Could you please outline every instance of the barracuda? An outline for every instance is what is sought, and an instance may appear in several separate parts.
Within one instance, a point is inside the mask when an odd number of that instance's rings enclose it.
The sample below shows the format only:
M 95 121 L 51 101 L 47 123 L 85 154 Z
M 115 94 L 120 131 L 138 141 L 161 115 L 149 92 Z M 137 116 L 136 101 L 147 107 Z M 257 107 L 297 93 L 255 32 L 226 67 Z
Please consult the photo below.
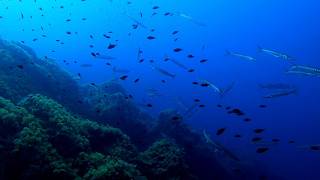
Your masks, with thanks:
M 287 73 L 294 74 L 301 74 L 311 76 L 320 76 L 320 69 L 318 68 L 308 66 L 294 65 L 295 66 L 291 66 L 290 68 L 287 72 Z
M 226 51 L 226 54 L 232 56 L 247 60 L 256 62 L 256 58 L 246 55 L 241 54 L 239 53 L 228 51 Z
M 294 60 L 294 58 L 286 54 L 282 53 L 272 50 L 260 47 L 258 47 L 260 52 L 263 52 L 270 55 L 275 57 L 278 58 L 286 60 Z

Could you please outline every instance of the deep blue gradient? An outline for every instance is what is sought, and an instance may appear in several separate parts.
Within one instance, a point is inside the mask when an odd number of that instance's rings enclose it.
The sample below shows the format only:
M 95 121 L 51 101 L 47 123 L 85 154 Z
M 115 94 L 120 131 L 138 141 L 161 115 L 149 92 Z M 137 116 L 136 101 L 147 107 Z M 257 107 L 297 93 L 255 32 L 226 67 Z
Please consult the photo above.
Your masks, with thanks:
M 266 170 L 271 174 L 287 179 L 320 179 L 320 152 L 311 152 L 301 148 L 308 145 L 320 143 L 320 107 L 320 78 L 288 74 L 284 72 L 291 66 L 286 61 L 258 52 L 258 46 L 276 50 L 294 56 L 296 64 L 320 67 L 319 57 L 320 47 L 320 2 L 313 0 L 300 1 L 290 0 L 190 0 L 186 1 L 178 0 L 131 0 L 132 4 L 119 0 L 70 0 L 47 1 L 43 0 L 32 1 L 22 0 L 23 1 L 0 0 L 0 36 L 8 40 L 23 41 L 37 52 L 39 57 L 47 56 L 59 64 L 73 75 L 81 73 L 80 83 L 101 83 L 114 79 L 118 80 L 134 98 L 135 102 L 152 115 L 157 116 L 160 111 L 167 108 L 175 108 L 182 111 L 181 103 L 188 107 L 192 105 L 194 99 L 198 98 L 205 107 L 198 110 L 187 122 L 201 133 L 204 128 L 211 133 L 213 140 L 217 141 L 229 148 L 241 158 L 241 164 L 261 170 Z M 261 83 L 280 83 L 292 84 L 298 87 L 298 94 L 267 100 L 262 98 L 263 92 L 257 86 Z M 255 154 L 256 146 L 249 141 L 254 135 L 252 131 L 255 128 L 266 128 L 266 132 L 261 136 L 267 139 L 279 138 L 282 142 L 270 146 L 270 151 L 264 154 Z M 220 87 L 225 87 L 235 81 L 235 88 L 222 99 L 213 89 L 196 86 L 191 82 L 205 79 Z M 241 108 L 253 121 L 249 123 L 243 122 L 242 118 L 231 116 L 224 110 L 217 108 L 217 104 Z M 258 58 L 256 63 L 225 55 L 226 50 L 234 51 Z M 119 80 L 120 74 L 112 72 L 112 67 L 106 65 L 107 61 L 118 68 L 130 70 L 127 81 Z M 184 64 L 189 68 L 196 69 L 192 74 L 170 62 L 163 62 L 166 55 Z M 153 69 L 149 60 L 155 60 L 154 65 L 176 74 L 176 78 L 166 77 Z M 91 51 L 118 58 L 110 61 L 91 57 Z M 148 88 L 153 88 L 163 95 L 160 97 L 149 97 L 146 91 Z M 205 28 L 179 15 L 181 12 L 200 22 L 206 23 Z M 147 28 L 132 29 L 134 22 L 131 17 L 144 24 Z M 215 136 L 215 130 L 222 127 L 227 127 L 226 133 L 220 137 Z M 137 55 L 140 47 L 146 62 L 138 63 Z M 110 43 L 117 44 L 116 48 L 108 51 L 107 47 Z M 141 105 L 152 102 L 154 108 L 147 108 Z M 172 51 L 177 47 L 184 49 L 179 54 Z M 232 136 L 236 133 L 242 134 L 243 138 L 237 139 Z M 156 36 L 156 40 L 147 40 L 148 35 Z M 84 68 L 79 64 L 92 64 L 92 67 Z M 263 109 L 259 108 L 259 104 L 266 104 L 267 108 Z M 297 141 L 295 144 L 287 144 L 290 139 Z M 208 63 L 198 63 L 202 59 L 208 59 Z M 109 34 L 112 38 L 106 39 L 102 34 Z M 163 16 L 167 12 L 173 13 L 173 16 Z M 132 82 L 137 78 L 141 78 L 138 83 Z M 180 32 L 175 35 L 170 34 L 176 30 Z M 153 10 L 153 6 L 159 6 L 158 10 Z M 196 58 L 186 58 L 190 54 Z M 69 30 L 72 35 L 66 35 Z M 88 46 L 94 44 L 94 49 Z M 160 81 L 166 79 L 166 84 Z M 56 39 L 65 43 L 60 44 Z M 157 15 L 151 16 L 154 11 Z

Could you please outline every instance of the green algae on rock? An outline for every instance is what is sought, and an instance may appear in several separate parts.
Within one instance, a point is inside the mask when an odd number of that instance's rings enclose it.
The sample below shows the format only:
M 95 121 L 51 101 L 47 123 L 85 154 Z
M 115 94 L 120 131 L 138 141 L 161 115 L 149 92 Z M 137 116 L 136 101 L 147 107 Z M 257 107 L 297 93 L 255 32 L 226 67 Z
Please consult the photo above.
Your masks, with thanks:
M 32 178 L 36 179 L 40 178 L 47 179 L 73 179 L 78 178 L 93 177 L 93 172 L 101 172 L 101 167 L 107 167 L 111 170 L 115 171 L 112 175 L 122 177 L 134 176 L 139 174 L 134 165 L 130 164 L 136 153 L 135 147 L 130 143 L 130 139 L 118 129 L 99 124 L 95 122 L 81 118 L 71 114 L 62 106 L 53 100 L 41 95 L 29 95 L 16 106 L 8 100 L 0 98 L 0 119 L 1 127 L 12 132 L 6 132 L 1 134 L 1 147 L 6 147 L 1 149 L 1 166 L 5 168 L 4 174 L 0 174 L 1 179 L 28 179 Z M 123 170 L 122 172 L 116 171 L 121 167 L 127 167 L 128 171 Z M 80 159 L 88 153 L 90 157 Z M 92 163 L 92 161 L 101 162 L 100 164 Z M 2 156 L 7 153 L 10 156 Z
M 166 139 L 162 139 L 157 141 L 150 147 L 145 151 L 141 153 L 138 157 L 138 163 L 141 168 L 143 173 L 150 179 L 192 179 L 188 172 L 188 168 L 184 160 L 184 154 L 185 156 L 184 150 L 174 143 Z

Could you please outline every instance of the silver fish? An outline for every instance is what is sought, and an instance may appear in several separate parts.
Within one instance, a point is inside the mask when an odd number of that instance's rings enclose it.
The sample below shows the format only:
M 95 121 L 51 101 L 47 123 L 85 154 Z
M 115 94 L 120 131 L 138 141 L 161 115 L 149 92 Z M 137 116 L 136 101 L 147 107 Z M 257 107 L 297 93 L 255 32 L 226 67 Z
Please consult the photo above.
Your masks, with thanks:
M 152 66 L 152 68 L 156 70 L 162 74 L 172 78 L 175 78 L 176 75 L 169 72 L 163 69 L 158 67 Z
M 240 159 L 234 154 L 229 150 L 224 147 L 220 144 L 211 140 L 211 139 L 205 130 L 203 130 L 203 135 L 205 139 L 206 143 L 211 144 L 214 148 L 215 152 L 219 152 L 224 154 L 231 159 L 235 160 L 236 161 L 240 161 Z
M 210 87 L 215 91 L 220 94 L 222 93 L 221 89 L 217 87 L 217 86 L 206 80 L 202 80 L 202 82 L 207 83 L 209 86 Z
M 228 51 L 227 49 L 226 54 L 227 55 L 237 57 L 242 59 L 251 61 L 256 62 L 257 61 L 256 58 L 246 55 L 234 52 Z
M 190 68 L 188 68 L 183 64 L 176 60 L 171 58 L 169 58 L 169 60 L 179 67 L 183 69 L 187 70 Z
M 298 65 L 295 65 L 291 66 L 287 72 L 287 73 L 296 74 L 300 74 L 310 76 L 320 76 L 320 69 L 318 68 L 307 66 Z
M 206 27 L 207 25 L 205 23 L 201 22 L 186 14 L 182 13 L 178 13 L 178 17 L 179 16 L 185 19 L 186 19 L 191 22 L 199 26 Z
M 286 60 L 294 60 L 294 58 L 286 54 L 272 50 L 264 48 L 263 48 L 259 46 L 258 48 L 260 52 L 262 52 L 268 54 L 277 58 L 283 59 Z
M 269 98 L 267 99 L 281 97 L 286 96 L 297 93 L 297 89 L 295 88 L 293 89 L 287 90 L 275 92 L 271 94 L 265 96 L 262 98 Z

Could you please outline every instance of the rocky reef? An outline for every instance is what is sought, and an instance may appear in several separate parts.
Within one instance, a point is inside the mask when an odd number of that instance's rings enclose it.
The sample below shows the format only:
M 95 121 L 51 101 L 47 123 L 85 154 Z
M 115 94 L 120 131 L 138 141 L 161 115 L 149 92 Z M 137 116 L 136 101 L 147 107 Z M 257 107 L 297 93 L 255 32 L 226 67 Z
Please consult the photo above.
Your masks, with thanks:
M 10 42 L 0 39 L 0 92 L 1 96 L 9 99 L 14 102 L 18 102 L 22 98 L 32 93 L 39 93 L 47 96 L 57 101 L 65 106 L 74 110 L 78 109 L 81 105 L 82 99 L 80 93 L 80 89 L 78 84 L 67 71 L 61 69 L 52 59 L 46 58 L 41 59 L 37 58 L 35 52 L 30 48 L 18 42 Z
M 157 119 L 153 118 L 138 108 L 128 93 L 117 83 L 113 81 L 98 85 L 79 85 L 68 72 L 61 69 L 54 61 L 47 58 L 39 59 L 30 48 L 20 43 L 0 40 L 0 179 L 8 180 L 15 179 L 88 179 L 92 180 L 115 179 L 123 180 L 128 179 L 150 179 L 154 180 L 173 179 L 177 180 L 200 179 L 234 179 L 233 175 L 225 169 L 215 155 L 215 151 L 204 140 L 201 134 L 194 131 L 184 123 L 182 116 L 173 110 L 163 111 Z

